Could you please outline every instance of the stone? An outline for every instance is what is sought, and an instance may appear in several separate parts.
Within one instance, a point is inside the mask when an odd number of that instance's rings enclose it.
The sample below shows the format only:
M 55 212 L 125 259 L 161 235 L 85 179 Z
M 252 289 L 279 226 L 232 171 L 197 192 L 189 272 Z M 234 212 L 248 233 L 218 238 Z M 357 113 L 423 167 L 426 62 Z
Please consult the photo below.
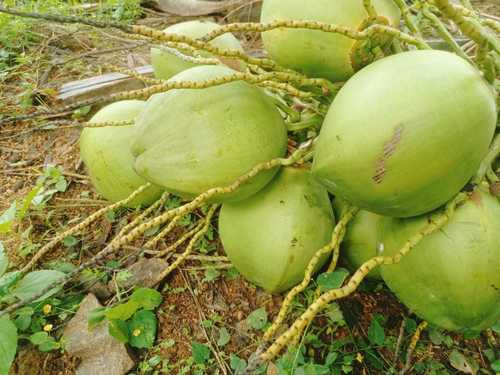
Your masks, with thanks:
M 108 322 L 103 322 L 89 331 L 88 320 L 90 312 L 97 308 L 102 306 L 93 294 L 88 294 L 81 303 L 78 311 L 68 324 L 63 333 L 66 351 L 73 356 L 79 357 L 82 360 L 76 371 L 76 375 L 123 375 L 133 368 L 135 364 L 124 345 L 108 334 Z

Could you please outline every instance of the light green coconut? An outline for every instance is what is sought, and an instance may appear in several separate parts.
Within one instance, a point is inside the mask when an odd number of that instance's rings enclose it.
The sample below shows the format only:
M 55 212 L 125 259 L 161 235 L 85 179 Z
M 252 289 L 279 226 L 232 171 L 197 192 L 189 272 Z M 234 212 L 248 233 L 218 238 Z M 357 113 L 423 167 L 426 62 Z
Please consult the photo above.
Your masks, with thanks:
M 500 203 L 498 199 L 484 192 L 474 192 L 470 200 L 457 209 L 450 221 L 441 229 L 426 237 L 406 256 L 398 264 L 382 266 L 382 277 L 403 303 L 423 319 L 435 325 L 450 330 L 479 331 L 490 327 L 500 320 Z M 385 256 L 394 255 L 410 237 L 422 230 L 428 223 L 429 217 L 425 215 L 416 218 L 406 219 L 383 218 L 381 222 L 381 236 Z
M 350 79 L 337 95 L 326 116 L 316 146 L 313 173 L 332 193 L 363 209 L 385 216 L 408 217 L 428 212 L 444 204 L 462 188 L 477 170 L 490 145 L 495 129 L 497 118 L 497 111 L 493 92 L 478 71 L 466 61 L 454 54 L 441 51 L 423 50 L 402 53 L 382 59 L 363 69 Z
M 348 224 L 344 238 L 341 244 L 340 253 L 341 256 L 353 270 L 357 270 L 362 264 L 374 257 L 378 256 L 377 247 L 379 244 L 379 222 L 382 216 L 361 209 Z M 335 198 L 333 206 L 339 220 L 347 204 L 339 198 Z M 369 273 L 368 277 L 375 279 L 381 279 L 380 271 L 377 267 Z
M 359 43 L 342 35 L 311 30 L 282 28 L 262 33 L 264 46 L 269 55 L 282 66 L 296 70 L 312 77 L 320 77 L 329 79 L 333 81 L 344 81 L 353 74 L 356 61 L 354 51 Z M 363 5 L 362 0 L 317 0 L 306 2 L 299 0 L 264 0 L 262 9 L 261 22 L 296 20 L 302 20 L 317 21 L 357 29 L 361 28 L 369 17 Z M 372 0 L 377 12 L 388 24 L 398 27 L 400 18 L 400 10 L 392 0 Z
M 100 195 L 112 202 L 117 202 L 126 198 L 141 186 L 148 182 L 137 175 L 133 169 L 134 159 L 130 151 L 130 144 L 134 130 L 134 126 L 85 128 L 80 135 L 80 155 L 86 166 L 93 185 Z M 133 121 L 145 107 L 145 102 L 137 100 L 127 100 L 111 104 L 103 108 L 92 117 L 89 123 L 94 123 L 126 121 Z M 140 205 L 149 205 L 162 195 L 162 188 L 152 187 L 142 193 L 127 205 L 133 207 Z
M 196 64 L 185 60 L 169 52 L 169 49 L 163 46 L 156 46 L 151 48 L 151 59 L 154 72 L 156 78 L 167 79 L 184 70 L 197 66 Z M 214 22 L 206 21 L 194 20 L 179 23 L 168 27 L 164 30 L 165 33 L 176 34 L 190 37 L 195 39 L 200 38 L 213 31 L 221 27 Z M 215 46 L 222 49 L 228 49 L 244 51 L 239 41 L 229 32 L 214 39 L 210 43 Z M 240 68 L 242 65 L 231 60 L 226 60 L 222 59 L 222 61 L 234 68 Z M 205 53 L 203 57 L 210 57 L 210 55 Z
M 285 155 L 287 146 L 287 136 L 284 122 L 273 102 L 262 90 L 243 81 L 239 81 L 203 89 L 174 90 L 155 95 L 148 100 L 147 107 L 137 120 L 137 130 L 132 147 L 132 151 L 135 157 L 135 169 L 139 175 L 171 192 L 187 198 L 191 198 L 213 187 L 224 187 L 231 184 L 258 164 Z M 180 73 L 172 78 L 171 81 L 201 81 L 232 74 L 233 70 L 220 66 L 199 66 Z M 274 169 L 260 173 L 249 182 L 241 186 L 234 194 L 221 196 L 221 200 L 236 199 L 243 199 L 255 193 L 271 180 L 278 168 Z
M 306 266 L 317 251 L 330 241 L 335 222 L 332 209 L 327 191 L 313 179 L 309 171 L 305 169 L 287 167 L 281 169 L 277 176 L 263 190 L 246 200 L 234 203 L 224 203 L 219 216 L 219 234 L 227 256 L 244 277 L 271 293 L 278 293 L 292 287 L 303 279 Z M 318 265 L 317 270 L 325 261 L 324 257 Z

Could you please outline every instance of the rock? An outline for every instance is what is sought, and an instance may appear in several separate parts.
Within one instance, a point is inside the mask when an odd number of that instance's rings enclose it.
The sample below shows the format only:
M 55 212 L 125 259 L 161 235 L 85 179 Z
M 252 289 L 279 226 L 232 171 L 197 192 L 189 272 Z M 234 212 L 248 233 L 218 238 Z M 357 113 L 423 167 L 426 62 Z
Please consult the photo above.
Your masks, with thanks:
M 76 375 L 122 375 L 127 373 L 135 364 L 124 345 L 109 335 L 107 322 L 102 323 L 90 331 L 88 327 L 88 318 L 91 311 L 102 306 L 93 294 L 88 294 L 81 303 L 78 311 L 68 324 L 63 333 L 66 351 L 70 354 L 81 358 L 82 360 L 76 371 Z
M 150 288 L 154 286 L 157 280 L 158 274 L 167 268 L 169 264 L 167 261 L 157 258 L 153 258 L 147 259 L 145 257 L 126 269 L 131 275 L 125 280 L 116 281 L 119 287 L 127 289 L 134 286 Z M 116 288 L 114 279 L 108 283 L 108 289 L 113 290 Z

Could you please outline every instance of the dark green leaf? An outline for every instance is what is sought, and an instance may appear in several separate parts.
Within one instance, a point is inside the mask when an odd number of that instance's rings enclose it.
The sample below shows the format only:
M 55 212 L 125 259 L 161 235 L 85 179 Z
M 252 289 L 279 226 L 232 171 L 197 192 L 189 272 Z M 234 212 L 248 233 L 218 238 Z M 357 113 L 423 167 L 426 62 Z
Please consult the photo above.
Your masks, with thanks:
M 56 283 L 65 277 L 65 274 L 61 272 L 53 270 L 41 270 L 39 271 L 34 271 L 29 273 L 20 280 L 14 287 L 11 293 L 13 295 L 21 300 L 27 300 L 33 297 L 43 290 L 51 285 Z M 38 299 L 35 302 L 41 301 L 51 296 L 59 291 L 63 287 L 59 283 L 58 285 Z
M 107 310 L 105 314 L 108 320 L 120 320 L 124 321 L 127 320 L 134 315 L 137 310 L 141 307 L 137 301 L 129 300 L 128 302 L 114 306 L 112 309 Z
M 151 348 L 154 344 L 157 328 L 157 319 L 155 315 L 152 311 L 146 310 L 142 310 L 137 312 L 128 323 L 128 325 L 130 336 L 130 346 L 138 348 Z
M 266 326 L 268 319 L 266 310 L 263 308 L 259 308 L 251 313 L 246 319 L 248 323 L 252 328 L 256 330 L 260 330 L 264 328 Z
M 135 302 L 141 307 L 147 310 L 152 310 L 159 306 L 162 302 L 162 298 L 161 294 L 157 291 L 153 289 L 147 288 L 137 288 L 133 293 L 130 300 Z
M 6 316 L 2 316 L 0 319 L 0 375 L 8 375 L 10 367 L 14 359 L 17 349 L 17 342 L 18 340 L 17 329 L 14 323 Z
M 410 318 L 405 318 L 405 331 L 409 333 L 411 333 L 415 332 L 417 325 L 416 321 Z
M 349 271 L 343 268 L 340 268 L 332 272 L 320 274 L 317 279 L 317 282 L 320 287 L 322 292 L 328 291 L 334 289 L 340 288 L 349 274 Z
M 376 315 L 372 320 L 368 330 L 368 338 L 373 344 L 378 345 L 383 345 L 383 344 L 385 340 L 385 333 L 383 328 L 380 322 L 381 319 Z
M 117 339 L 120 342 L 125 343 L 129 342 L 129 332 L 127 323 L 122 320 L 109 320 L 108 330 L 110 335 Z
M 204 364 L 210 357 L 210 350 L 208 346 L 207 345 L 196 342 L 192 342 L 192 355 L 195 362 L 195 363 L 200 364 Z

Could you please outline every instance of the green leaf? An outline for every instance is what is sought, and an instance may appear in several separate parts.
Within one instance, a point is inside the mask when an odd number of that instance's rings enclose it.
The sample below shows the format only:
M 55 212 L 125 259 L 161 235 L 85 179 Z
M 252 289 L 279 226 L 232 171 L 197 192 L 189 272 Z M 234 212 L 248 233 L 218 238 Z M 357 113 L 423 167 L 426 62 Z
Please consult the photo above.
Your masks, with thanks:
M 60 192 L 65 192 L 67 188 L 68 184 L 67 181 L 63 178 L 62 178 L 58 180 L 55 185 L 55 189 Z
M 30 206 L 34 199 L 42 189 L 43 188 L 42 184 L 37 184 L 25 197 L 23 201 L 23 203 L 20 209 L 18 210 L 17 215 L 17 220 L 22 221 L 25 217 L 27 213 Z
M 202 278 L 202 282 L 211 282 L 215 280 L 219 277 L 221 273 L 218 270 L 214 268 L 207 268 L 209 269 L 205 270 L 205 275 L 203 279 Z
M 474 375 L 477 374 L 478 366 L 473 359 L 465 357 L 463 354 L 456 350 L 453 350 L 449 357 L 449 361 L 451 365 L 456 369 L 465 373 Z
M 128 326 L 130 334 L 130 346 L 137 348 L 149 348 L 153 347 L 156 335 L 157 329 L 157 319 L 155 315 L 152 311 L 146 310 L 142 310 L 137 312 L 128 323 Z
M 123 321 L 127 320 L 134 315 L 136 311 L 140 309 L 140 305 L 136 301 L 130 300 L 128 302 L 114 306 L 114 307 L 106 311 L 106 316 L 108 320 L 123 320 Z
M 16 216 L 17 206 L 17 204 L 15 200 L 5 212 L 0 216 L 0 233 L 5 233 L 9 232 L 14 221 Z
M 147 310 L 152 310 L 159 306 L 162 302 L 162 298 L 161 294 L 157 291 L 153 289 L 147 288 L 137 288 L 133 293 L 130 300 L 135 302 L 141 307 Z
M 247 365 L 246 361 L 245 360 L 240 358 L 236 355 L 235 354 L 231 354 L 230 359 L 230 363 L 231 369 L 235 371 L 235 373 L 241 372 L 244 371 Z
M 9 272 L 0 277 L 0 297 L 8 293 L 9 288 L 16 282 L 20 279 L 22 275 L 21 272 L 17 271 L 12 271 L 14 272 Z
M 429 330 L 429 337 L 431 341 L 434 345 L 438 345 L 438 346 L 442 344 L 444 340 L 444 336 L 442 332 L 440 332 L 437 328 L 431 327 Z
M 7 316 L 2 316 L 4 317 L 0 317 L 0 375 L 8 375 L 10 367 L 14 359 L 17 349 L 17 344 L 18 338 L 17 329 L 15 325 Z
M 492 330 L 497 333 L 500 333 L 500 321 L 499 321 L 491 327 Z
M 27 315 L 21 315 L 14 320 L 14 322 L 19 331 L 25 331 L 30 327 L 32 320 L 31 316 Z
M 53 270 L 41 270 L 39 271 L 34 271 L 29 273 L 25 276 L 16 284 L 11 292 L 12 295 L 23 301 L 33 297 L 52 284 L 56 283 L 64 278 L 65 274 L 61 272 Z M 59 291 L 62 287 L 62 285 L 58 285 L 38 299 L 33 302 L 39 302 L 51 296 Z
M 320 287 L 322 292 L 340 288 L 349 274 L 348 270 L 344 268 L 340 268 L 332 272 L 320 274 L 317 279 L 317 282 Z
M 43 352 L 47 352 L 60 348 L 60 344 L 51 336 L 46 332 L 36 332 L 29 337 L 30 342 L 34 345 L 38 347 L 39 350 Z
M 368 338 L 373 344 L 378 345 L 383 345 L 385 340 L 385 334 L 384 329 L 381 324 L 381 320 L 384 319 L 377 314 L 373 317 L 373 318 L 369 327 L 368 332 Z
M 109 334 L 115 338 L 120 342 L 125 343 L 129 342 L 129 332 L 127 323 L 122 320 L 109 320 L 108 330 Z
M 195 362 L 195 363 L 200 364 L 204 364 L 210 357 L 210 350 L 208 346 L 197 342 L 192 342 L 192 355 Z
M 78 242 L 78 241 L 75 237 L 70 235 L 71 236 L 66 236 L 63 241 L 64 246 L 68 247 L 72 247 L 76 245 Z
M 4 249 L 3 243 L 0 240 L 0 277 L 4 275 L 4 274 L 7 270 L 8 269 L 9 261 Z
M 498 359 L 492 363 L 491 366 L 494 371 L 498 373 L 499 371 L 500 373 L 500 359 Z
M 263 308 L 259 308 L 251 313 L 246 319 L 248 323 L 252 328 L 256 330 L 260 330 L 264 328 L 266 326 L 268 319 L 266 310 Z
M 38 345 L 37 346 L 49 340 L 49 336 L 47 332 L 36 332 L 29 337 L 29 341 L 34 345 Z
M 101 323 L 106 317 L 106 307 L 98 307 L 90 312 L 87 321 L 89 329 L 91 330 Z
M 330 365 L 334 364 L 338 357 L 338 352 L 330 352 L 327 356 L 325 361 L 325 365 L 328 366 L 332 366 Z
M 217 345 L 220 347 L 222 347 L 229 343 L 231 337 L 228 331 L 225 327 L 223 327 L 219 329 L 219 336 L 217 341 Z

